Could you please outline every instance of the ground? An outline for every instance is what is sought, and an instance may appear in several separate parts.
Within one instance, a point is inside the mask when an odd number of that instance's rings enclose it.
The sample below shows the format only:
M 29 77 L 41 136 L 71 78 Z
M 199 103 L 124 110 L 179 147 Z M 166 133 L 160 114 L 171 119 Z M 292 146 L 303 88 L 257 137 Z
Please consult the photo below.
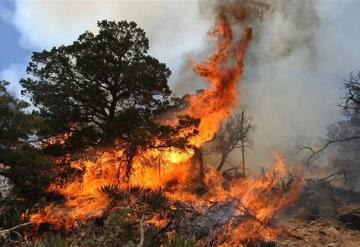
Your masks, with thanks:
M 313 221 L 307 220 L 293 219 L 287 224 L 289 233 L 294 235 L 291 237 L 285 237 L 279 238 L 276 242 L 276 246 L 281 247 L 360 247 L 360 231 L 349 228 L 339 221 L 335 219 L 317 219 Z

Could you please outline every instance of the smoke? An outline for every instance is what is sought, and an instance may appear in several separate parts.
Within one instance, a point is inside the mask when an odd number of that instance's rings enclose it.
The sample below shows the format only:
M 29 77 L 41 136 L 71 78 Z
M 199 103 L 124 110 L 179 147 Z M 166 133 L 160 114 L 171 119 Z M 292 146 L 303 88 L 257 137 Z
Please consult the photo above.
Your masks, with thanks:
M 347 11 L 359 4 L 354 1 L 334 2 L 323 0 L 305 0 L 301 1 L 293 0 L 228 0 L 226 1 L 210 1 L 203 5 L 202 11 L 206 17 L 215 17 L 222 14 L 232 18 L 232 26 L 235 33 L 240 32 L 244 26 L 250 26 L 254 28 L 254 40 L 247 54 L 246 75 L 240 86 L 241 100 L 241 107 L 246 109 L 247 114 L 253 117 L 256 127 L 253 136 L 255 150 L 247 152 L 250 166 L 266 166 L 272 162 L 272 157 L 278 152 L 284 153 L 291 161 L 298 162 L 301 157 L 297 153 L 296 145 L 310 142 L 320 136 L 325 135 L 327 125 L 341 119 L 341 113 L 336 105 L 341 95 L 342 78 L 351 71 L 358 69 L 354 58 L 360 58 L 359 53 L 346 45 L 350 34 L 343 31 L 356 24 L 348 22 Z M 234 164 L 240 163 L 240 155 L 236 153 L 232 156 Z
M 242 93 L 243 105 L 247 106 L 250 114 L 254 116 L 257 127 L 254 137 L 255 151 L 251 158 L 255 164 L 264 164 L 275 151 L 284 152 L 292 160 L 300 158 L 296 152 L 297 143 L 304 144 L 326 134 L 326 128 L 328 124 L 337 121 L 341 118 L 341 113 L 336 105 L 341 95 L 342 78 L 357 67 L 357 63 L 352 63 L 345 58 L 355 56 L 359 58 L 359 53 L 351 54 L 351 50 L 343 44 L 346 35 L 336 37 L 336 32 L 340 31 L 341 27 L 335 28 L 337 23 L 330 23 L 328 14 L 322 6 L 332 4 L 328 1 L 277 1 L 274 11 L 261 25 L 263 32 L 259 33 L 258 38 L 249 54 L 249 71 L 240 91 Z
M 56 45 L 67 44 L 76 39 L 78 35 L 86 30 L 96 31 L 96 21 L 104 19 L 115 20 L 134 20 L 146 31 L 150 39 L 151 53 L 169 66 L 173 72 L 170 84 L 176 94 L 180 96 L 185 93 L 191 93 L 205 86 L 188 67 L 187 60 L 189 56 L 201 61 L 211 50 L 212 44 L 206 34 L 213 25 L 220 13 L 227 15 L 231 20 L 235 35 L 240 34 L 244 26 L 254 27 L 254 39 L 247 53 L 245 76 L 240 86 L 240 107 L 245 108 L 247 114 L 253 117 L 256 127 L 253 137 L 256 150 L 248 152 L 249 165 L 265 165 L 271 162 L 275 152 L 283 152 L 292 159 L 297 157 L 294 147 L 299 143 L 305 143 L 325 134 L 327 125 L 340 119 L 341 115 L 336 105 L 341 95 L 342 78 L 350 72 L 359 69 L 360 49 L 357 49 L 360 31 L 356 26 L 360 19 L 356 11 L 360 6 L 360 2 L 356 0 L 330 1 L 326 0 L 243 0 L 171 1 L 25 1 L 17 0 L 16 11 L 12 16 L 14 24 L 21 34 L 21 42 L 23 46 L 35 50 L 39 50 Z M 233 157 L 234 164 L 239 162 L 239 157 L 236 153 Z
M 86 1 L 79 0 L 75 1 L 67 1 L 63 0 L 53 1 L 27 1 L 17 0 L 16 5 L 16 10 L 13 14 L 13 22 L 21 34 L 20 41 L 23 46 L 29 49 L 36 50 L 46 49 L 63 44 L 69 44 L 77 38 L 82 33 L 86 30 L 97 31 L 96 22 L 105 19 L 118 21 L 122 20 L 135 21 L 139 26 L 145 30 L 150 41 L 150 53 L 161 61 L 166 63 L 171 69 L 173 73 L 171 80 L 171 85 L 176 81 L 185 60 L 186 54 L 194 50 L 198 50 L 205 45 L 205 39 L 206 33 L 209 28 L 209 22 L 199 15 L 199 11 L 198 2 L 194 1 Z

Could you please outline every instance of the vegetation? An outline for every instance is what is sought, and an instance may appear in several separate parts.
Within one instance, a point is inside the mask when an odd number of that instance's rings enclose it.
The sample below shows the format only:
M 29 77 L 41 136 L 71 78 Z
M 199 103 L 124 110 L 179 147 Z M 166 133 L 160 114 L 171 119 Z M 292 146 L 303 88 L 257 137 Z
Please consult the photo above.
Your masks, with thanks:
M 305 159 L 305 163 L 310 167 L 312 160 L 318 157 L 318 155 L 325 151 L 330 147 L 334 147 L 333 152 L 336 152 L 336 158 L 334 161 L 334 166 L 340 169 L 343 169 L 347 175 L 347 182 L 352 187 L 358 187 L 359 185 L 358 178 L 360 174 L 360 170 L 358 164 L 360 160 L 360 144 L 360 71 L 356 74 L 351 73 L 347 79 L 344 79 L 344 84 L 345 96 L 342 102 L 339 106 L 343 111 L 345 119 L 329 126 L 328 130 L 327 139 L 323 145 L 318 150 L 308 146 L 299 147 L 303 150 L 309 151 L 310 155 Z
M 169 243 L 169 247 L 195 247 L 195 242 L 192 240 L 179 234 L 175 234 L 172 239 L 171 239 Z
M 197 133 L 190 132 L 182 137 L 178 134 L 180 130 L 198 124 L 196 120 L 184 117 L 177 127 L 173 127 L 159 123 L 157 119 L 160 115 L 171 108 L 176 107 L 176 100 L 170 97 L 171 91 L 167 84 L 167 80 L 171 73 L 164 63 L 147 54 L 149 47 L 149 43 L 144 31 L 133 22 L 120 21 L 122 22 L 102 21 L 98 23 L 99 30 L 98 34 L 87 32 L 80 35 L 77 41 L 70 45 L 55 47 L 51 49 L 33 53 L 32 60 L 28 66 L 27 71 L 31 77 L 21 80 L 24 95 L 28 96 L 36 109 L 33 113 L 44 121 L 44 125 L 37 131 L 37 139 L 48 144 L 50 139 L 56 140 L 45 148 L 45 152 L 53 156 L 62 156 L 67 153 L 72 153 L 89 147 L 100 146 L 115 146 L 124 151 L 124 157 L 120 164 L 126 168 L 126 175 L 130 174 L 133 157 L 141 150 L 149 148 L 162 148 L 171 146 L 183 148 L 187 145 L 187 137 Z
M 200 120 L 185 115 L 170 124 L 160 119 L 171 110 L 181 110 L 187 102 L 172 97 L 168 82 L 170 71 L 167 66 L 148 54 L 149 43 L 144 31 L 133 22 L 100 21 L 98 25 L 99 33 L 84 32 L 73 43 L 34 53 L 27 69 L 28 77 L 20 81 L 23 95 L 30 103 L 16 98 L 7 91 L 8 82 L 0 81 L 0 176 L 5 177 L 11 193 L 0 197 L 0 246 L 60 246 L 129 246 L 148 247 L 152 246 L 193 247 L 197 241 L 216 243 L 216 236 L 208 236 L 216 227 L 224 231 L 230 224 L 244 220 L 264 224 L 237 198 L 229 196 L 222 202 L 210 201 L 208 207 L 201 211 L 192 205 L 182 204 L 181 200 L 170 200 L 164 190 L 173 191 L 182 186 L 193 196 L 203 195 L 213 183 L 216 190 L 231 195 L 230 178 L 220 176 L 216 173 L 206 178 L 201 147 L 190 144 L 190 138 L 196 135 Z M 182 155 L 199 163 L 199 174 L 187 177 L 181 186 L 176 179 L 172 179 L 158 189 L 145 189 L 142 185 L 123 188 L 118 184 L 109 184 L 101 187 L 89 186 L 96 196 L 80 195 L 77 199 L 74 195 L 62 196 L 56 192 L 49 192 L 49 185 L 62 185 L 70 181 L 84 185 L 86 170 L 82 163 L 78 167 L 71 166 L 73 161 L 79 161 L 93 150 L 109 150 L 110 149 L 121 152 L 116 169 L 125 173 L 116 175 L 131 178 L 135 158 L 147 151 L 158 151 L 166 148 L 185 151 L 178 156 L 170 154 L 170 158 L 182 160 Z M 359 139 L 360 73 L 345 82 L 347 92 L 343 107 L 347 119 L 329 128 L 329 141 L 319 152 L 307 147 L 312 153 L 309 160 L 334 142 L 340 151 L 351 155 L 351 161 L 359 159 L 359 140 L 351 144 L 346 141 Z M 252 141 L 250 137 L 254 127 L 251 119 L 243 112 L 228 119 L 214 139 L 215 149 L 221 156 L 216 171 L 222 171 L 229 156 L 236 149 L 241 150 L 242 163 L 224 171 L 223 175 L 230 170 L 240 170 L 244 177 L 246 172 L 245 154 L 247 149 L 252 149 Z M 83 216 L 81 222 L 73 222 L 77 227 L 61 230 L 47 223 L 37 226 L 30 226 L 29 215 L 39 209 L 52 211 L 58 219 L 74 212 L 74 204 L 66 205 L 67 201 L 85 204 L 97 198 L 110 199 L 101 208 L 101 213 Z M 107 171 L 94 162 L 94 176 L 103 173 L 107 184 Z M 157 167 L 159 175 L 162 168 L 141 157 L 147 167 Z M 357 175 L 360 169 L 350 165 L 349 169 Z M 255 246 L 262 242 L 256 239 L 247 246 Z M 199 229 L 199 223 L 207 226 L 193 234 L 193 229 Z M 283 191 L 269 187 L 264 188 L 274 193 Z M 338 165 L 343 164 L 346 157 L 339 156 Z M 197 187 L 185 186 L 197 182 Z M 243 214 L 235 215 L 235 210 L 240 210 Z M 66 206 L 67 211 L 56 211 Z M 265 192 L 260 196 L 266 199 Z M 231 219 L 233 213 L 236 220 Z
M 133 156 L 146 149 L 160 149 L 171 147 L 182 149 L 191 147 L 188 142 L 188 138 L 197 134 L 195 126 L 199 125 L 199 120 L 184 116 L 180 117 L 176 125 L 172 126 L 161 123 L 159 117 L 170 109 L 181 107 L 180 99 L 172 98 L 167 81 L 171 73 L 167 66 L 148 54 L 149 42 L 144 31 L 133 22 L 122 22 L 102 21 L 98 23 L 99 33 L 84 32 L 74 43 L 34 53 L 27 69 L 29 77 L 21 80 L 22 93 L 31 103 L 17 99 L 7 91 L 8 82 L 0 81 L 0 176 L 5 177 L 12 194 L 2 198 L 1 205 L 0 229 L 9 229 L 24 222 L 30 212 L 42 207 L 46 201 L 61 201 L 62 197 L 46 191 L 50 183 L 63 183 L 69 180 L 76 180 L 83 171 L 69 166 L 72 159 L 78 159 L 80 154 L 85 154 L 87 149 L 95 147 L 100 148 L 114 147 L 123 151 L 123 157 L 117 166 L 124 167 L 125 176 L 130 176 Z M 130 225 L 124 211 L 115 211 L 103 219 L 102 240 L 109 246 L 118 246 L 119 241 L 130 245 L 139 240 L 132 235 L 133 225 Z M 67 240 L 58 235 L 49 235 L 45 241 L 36 241 L 33 246 L 69 246 L 73 241 Z M 164 196 L 159 196 L 156 200 L 140 197 L 155 207 L 163 205 Z M 110 186 L 102 189 L 106 192 L 115 194 L 114 201 L 120 193 Z M 9 235 L 9 240 L 21 243 L 22 239 L 11 240 L 13 236 Z M 17 231 L 27 231 L 26 227 Z M 97 241 L 93 246 L 99 246 Z
M 250 135 L 253 128 L 252 119 L 246 116 L 243 110 L 241 114 L 237 114 L 229 118 L 221 130 L 216 136 L 216 144 L 215 150 L 221 154 L 221 158 L 217 168 L 218 171 L 222 170 L 223 166 L 224 166 L 230 153 L 236 149 L 241 149 L 242 158 L 241 171 L 244 176 L 245 174 L 245 149 L 252 149 L 252 140 L 250 139 Z M 241 167 L 235 167 L 237 169 Z
M 34 136 L 36 135 L 40 122 L 36 115 L 27 113 L 26 108 L 30 105 L 24 101 L 17 99 L 8 93 L 6 87 L 9 83 L 1 80 L 0 85 L 0 172 L 1 175 L 9 179 L 16 194 L 30 198 L 37 197 L 42 190 L 47 187 L 52 175 L 51 163 L 49 157 L 45 156 L 40 148 L 32 144 Z

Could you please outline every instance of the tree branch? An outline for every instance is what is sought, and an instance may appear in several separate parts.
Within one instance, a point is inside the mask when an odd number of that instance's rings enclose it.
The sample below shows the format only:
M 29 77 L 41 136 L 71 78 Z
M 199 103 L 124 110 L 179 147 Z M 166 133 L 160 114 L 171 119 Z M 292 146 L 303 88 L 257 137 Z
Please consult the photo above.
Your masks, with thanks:
M 25 222 L 27 223 L 20 224 L 11 228 L 5 229 L 0 231 L 0 236 L 3 236 L 22 227 L 28 226 L 29 225 L 34 223 L 31 222 Z
M 310 164 L 312 159 L 320 153 L 327 149 L 330 145 L 336 143 L 340 143 L 355 140 L 360 139 L 360 133 L 358 132 L 353 136 L 332 140 L 328 140 L 322 147 L 317 150 L 314 150 L 312 147 L 308 146 L 303 146 L 299 147 L 300 151 L 306 150 L 310 151 L 311 155 L 306 158 L 304 162 L 307 166 L 310 171 L 311 171 L 311 169 Z

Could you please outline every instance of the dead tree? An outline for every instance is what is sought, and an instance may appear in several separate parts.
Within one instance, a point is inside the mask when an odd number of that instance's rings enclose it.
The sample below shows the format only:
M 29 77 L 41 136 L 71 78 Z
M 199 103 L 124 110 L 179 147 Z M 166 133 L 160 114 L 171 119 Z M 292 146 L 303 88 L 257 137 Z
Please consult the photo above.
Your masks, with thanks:
M 198 181 L 200 186 L 205 186 L 205 173 L 204 169 L 203 154 L 201 149 L 195 147 L 194 150 L 195 153 L 194 158 L 193 156 L 195 162 L 198 162 L 199 167 L 198 170 Z
M 252 119 L 246 116 L 245 115 L 244 111 L 241 113 L 229 118 L 229 119 L 216 136 L 216 145 L 215 150 L 221 154 L 221 158 L 218 166 L 216 171 L 220 171 L 223 167 L 229 155 L 233 150 L 237 149 L 241 149 L 242 159 L 242 164 L 241 168 L 242 170 L 242 174 L 245 175 L 245 149 L 253 149 L 252 145 L 252 141 L 250 138 L 250 133 L 253 129 Z
M 342 103 L 339 105 L 342 109 L 349 122 L 357 117 L 360 112 L 360 70 L 357 74 L 351 73 L 347 79 L 344 79 L 345 98 L 344 98 Z M 310 155 L 306 158 L 305 158 L 304 162 L 307 166 L 310 171 L 311 169 L 310 164 L 312 159 L 327 149 L 331 145 L 337 143 L 342 143 L 355 140 L 360 140 L 360 130 L 354 132 L 348 136 L 340 136 L 327 140 L 319 149 L 315 149 L 310 146 L 300 146 L 299 149 L 301 151 L 306 150 L 310 152 Z M 360 128 L 360 126 L 355 126 L 356 128 Z
M 344 87 L 346 91 L 345 96 L 345 98 L 343 102 L 340 106 L 345 112 L 349 114 L 353 114 L 360 113 L 360 71 L 356 74 L 351 73 L 348 79 L 344 79 Z
M 332 140 L 327 140 L 326 143 L 323 144 L 323 146 L 316 150 L 310 146 L 300 146 L 299 149 L 300 151 L 307 150 L 311 153 L 310 154 L 304 161 L 304 165 L 305 163 L 307 165 L 309 170 L 311 170 L 311 160 L 316 156 L 327 149 L 331 144 L 346 142 L 353 140 L 357 140 L 360 139 L 360 132 L 358 132 L 358 133 L 352 136 L 343 138 L 340 138 Z

